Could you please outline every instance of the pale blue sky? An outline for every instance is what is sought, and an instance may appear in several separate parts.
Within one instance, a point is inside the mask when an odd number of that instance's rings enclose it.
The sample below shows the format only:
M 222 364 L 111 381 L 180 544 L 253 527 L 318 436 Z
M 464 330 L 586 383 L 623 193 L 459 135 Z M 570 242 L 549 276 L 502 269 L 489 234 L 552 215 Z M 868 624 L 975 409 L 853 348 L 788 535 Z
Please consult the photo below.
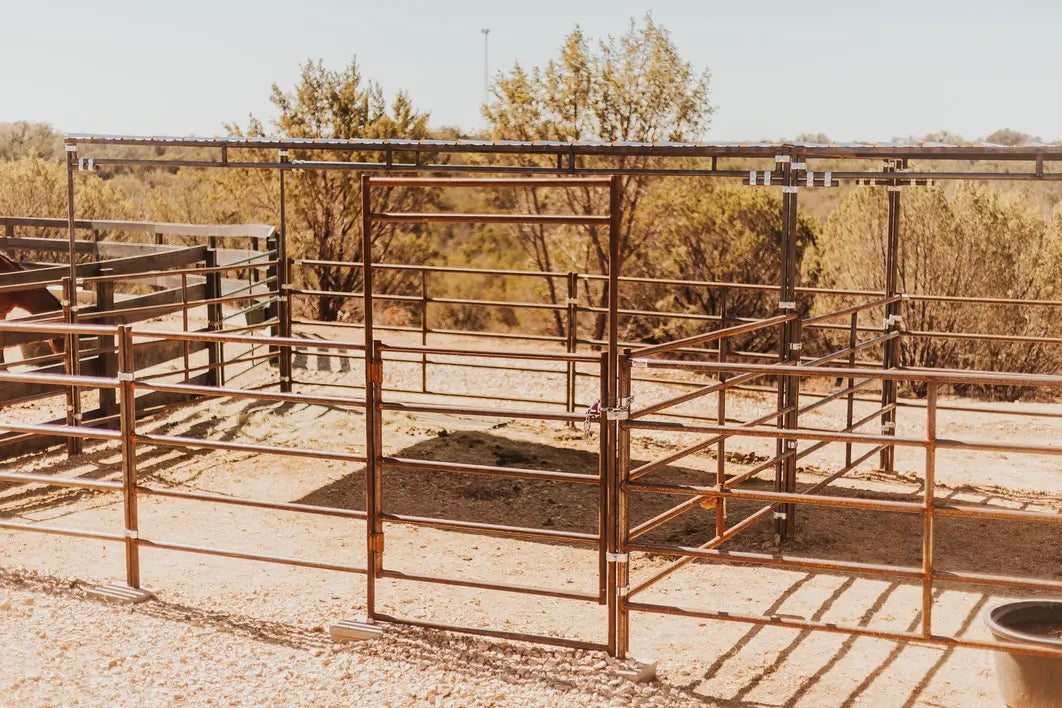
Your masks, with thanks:
M 356 55 L 365 75 L 380 80 L 388 91 L 405 88 L 417 106 L 431 110 L 433 125 L 482 126 L 482 27 L 490 27 L 491 73 L 518 61 L 532 66 L 555 54 L 564 35 L 578 22 L 591 37 L 622 32 L 628 19 L 651 9 L 687 58 L 712 72 L 712 101 L 719 108 L 706 138 L 721 140 L 780 138 L 822 130 L 835 140 L 879 140 L 946 129 L 971 139 L 1004 126 L 1054 140 L 1062 137 L 1062 3 L 955 1 L 834 2 L 697 2 L 561 1 L 397 0 L 361 1 L 187 0 L 180 2 L 97 0 L 0 0 L 0 122 L 22 119 L 48 121 L 61 130 L 137 134 L 220 134 L 224 122 L 271 115 L 270 84 L 292 87 L 302 61 L 315 57 L 339 68 Z

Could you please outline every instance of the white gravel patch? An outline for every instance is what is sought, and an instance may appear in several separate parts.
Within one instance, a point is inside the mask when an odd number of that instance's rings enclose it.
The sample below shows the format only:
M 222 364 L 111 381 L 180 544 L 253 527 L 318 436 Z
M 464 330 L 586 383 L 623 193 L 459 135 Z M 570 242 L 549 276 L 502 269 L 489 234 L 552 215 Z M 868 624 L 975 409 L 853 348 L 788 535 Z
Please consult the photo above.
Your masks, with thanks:
M 271 705 L 300 706 L 491 706 L 706 705 L 692 696 L 660 683 L 635 684 L 615 672 L 626 665 L 596 652 L 537 646 L 388 625 L 382 638 L 360 644 L 332 645 L 322 627 L 311 628 L 171 605 L 157 598 L 141 605 L 112 605 L 86 597 L 79 583 L 26 571 L 0 572 L 0 639 L 8 652 L 0 665 L 0 694 L 3 705 L 36 706 L 156 706 L 180 704 L 218 706 Z

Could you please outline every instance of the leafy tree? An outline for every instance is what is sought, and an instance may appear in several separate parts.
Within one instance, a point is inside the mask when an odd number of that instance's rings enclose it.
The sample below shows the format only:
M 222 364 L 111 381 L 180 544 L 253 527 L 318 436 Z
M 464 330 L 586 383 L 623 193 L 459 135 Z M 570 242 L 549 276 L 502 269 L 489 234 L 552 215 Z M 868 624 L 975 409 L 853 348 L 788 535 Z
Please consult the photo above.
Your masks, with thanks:
M 379 83 L 364 80 L 355 61 L 341 71 L 327 69 L 321 61 L 305 63 L 299 83 L 288 93 L 274 85 L 271 100 L 280 113 L 273 124 L 280 133 L 291 138 L 398 138 L 421 139 L 429 137 L 427 113 L 417 111 L 404 91 L 396 94 L 389 104 Z M 334 261 L 360 262 L 362 210 L 358 173 L 345 170 L 304 170 L 293 173 L 287 183 L 287 226 L 291 257 Z M 430 252 L 421 229 L 382 223 L 373 228 L 374 258 L 405 263 L 423 262 Z M 361 272 L 358 268 L 317 266 L 302 271 L 310 288 L 338 292 L 353 292 L 360 288 Z M 373 209 L 397 211 L 422 211 L 433 199 L 432 193 L 423 189 L 387 188 L 373 193 L 379 198 Z M 321 295 L 316 302 L 316 317 L 325 320 L 336 319 L 348 298 Z M 367 161 L 379 159 L 377 154 L 353 151 L 329 152 L 329 158 L 338 161 Z M 229 125 L 230 131 L 256 136 L 265 134 L 263 123 L 252 117 L 246 131 Z M 308 150 L 291 150 L 291 160 L 319 158 Z M 230 183 L 227 190 L 235 196 L 254 187 Z M 262 184 L 256 190 L 276 195 L 276 186 Z
M 637 227 L 652 245 L 652 250 L 636 255 L 639 273 L 656 278 L 778 285 L 781 265 L 781 247 L 784 239 L 780 195 L 775 192 L 732 185 L 719 185 L 694 178 L 668 180 L 668 190 L 655 190 L 646 202 Z M 723 290 L 693 286 L 639 286 L 630 293 L 637 308 L 700 314 L 720 312 Z M 728 318 L 771 316 L 776 308 L 777 292 L 727 288 L 725 297 Z M 670 339 L 704 330 L 703 324 L 695 321 L 665 321 L 636 318 L 628 325 L 627 335 L 653 341 Z M 796 259 L 801 264 L 808 248 L 814 243 L 819 224 L 802 213 L 798 218 Z M 771 346 L 777 332 L 764 330 L 744 339 L 757 348 Z
M 997 130 L 985 138 L 985 142 L 1002 145 L 1013 146 L 1027 145 L 1038 141 L 1039 139 L 1022 132 L 1005 128 Z
M 951 194 L 937 187 L 904 191 L 901 204 L 900 291 L 915 294 L 1031 299 L 1062 299 L 1062 287 L 1057 274 L 1062 271 L 1062 238 L 1058 218 L 1050 226 L 1022 191 L 998 192 L 980 184 L 962 184 Z M 883 191 L 864 188 L 853 191 L 827 220 L 815 259 L 824 285 L 841 288 L 883 289 L 887 223 L 886 199 Z M 1058 372 L 1062 359 L 1056 345 L 1017 344 L 944 338 L 905 337 L 901 349 L 901 365 L 912 367 L 972 368 L 1032 372 Z M 1023 307 L 915 301 L 904 307 L 905 326 L 910 330 L 1007 334 L 1050 335 L 1062 325 L 1060 308 Z M 1015 398 L 1021 390 L 981 390 L 988 396 Z
M 0 215 L 60 218 L 67 218 L 67 175 L 65 165 L 47 162 L 39 158 L 25 158 L 11 162 L 0 164 Z M 96 173 L 75 172 L 75 203 L 78 217 L 85 219 L 126 219 L 130 212 L 130 206 L 124 194 Z M 66 236 L 64 227 L 56 230 L 34 230 L 34 234 L 52 237 Z
M 640 25 L 632 19 L 625 33 L 593 44 L 578 26 L 563 42 L 558 56 L 542 66 L 526 70 L 518 63 L 508 72 L 499 74 L 493 83 L 490 101 L 483 110 L 494 139 L 567 141 L 586 140 L 647 142 L 689 140 L 700 136 L 708 126 L 713 109 L 709 102 L 709 72 L 699 71 L 681 57 L 668 32 L 647 15 Z M 541 270 L 567 269 L 607 271 L 608 229 L 594 225 L 573 233 L 554 228 L 527 226 L 519 228 L 520 243 Z M 605 213 L 609 196 L 599 189 L 583 188 L 552 194 L 530 190 L 518 194 L 516 204 L 538 214 L 557 210 L 582 214 Z M 641 206 L 650 189 L 650 176 L 631 173 L 622 177 L 620 240 L 621 263 L 643 245 L 646 234 L 635 230 Z M 651 166 L 651 160 L 644 157 L 622 157 L 612 161 L 589 159 L 586 164 L 613 169 L 643 169 Z M 523 165 L 547 166 L 536 158 L 516 158 Z M 553 303 L 560 297 L 551 282 L 547 287 Z M 605 321 L 599 317 L 595 329 L 599 337 Z M 599 305 L 604 304 L 605 292 L 595 294 Z
M 17 121 L 10 123 L 0 123 L 0 162 L 12 161 L 24 158 L 37 158 L 50 162 L 62 162 L 64 151 L 62 136 L 47 123 L 33 123 L 25 121 Z

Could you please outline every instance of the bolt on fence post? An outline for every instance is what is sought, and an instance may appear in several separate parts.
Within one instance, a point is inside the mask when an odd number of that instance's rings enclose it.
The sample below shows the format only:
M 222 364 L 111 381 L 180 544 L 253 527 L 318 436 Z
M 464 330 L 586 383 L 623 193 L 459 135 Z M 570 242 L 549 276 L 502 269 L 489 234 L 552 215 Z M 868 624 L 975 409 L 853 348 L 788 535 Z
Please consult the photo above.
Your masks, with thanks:
M 126 325 L 118 325 L 118 357 L 119 401 L 122 465 L 122 487 L 125 530 L 126 583 L 130 588 L 140 588 L 137 487 L 136 444 L 135 440 L 136 408 L 134 383 L 135 362 L 131 328 Z

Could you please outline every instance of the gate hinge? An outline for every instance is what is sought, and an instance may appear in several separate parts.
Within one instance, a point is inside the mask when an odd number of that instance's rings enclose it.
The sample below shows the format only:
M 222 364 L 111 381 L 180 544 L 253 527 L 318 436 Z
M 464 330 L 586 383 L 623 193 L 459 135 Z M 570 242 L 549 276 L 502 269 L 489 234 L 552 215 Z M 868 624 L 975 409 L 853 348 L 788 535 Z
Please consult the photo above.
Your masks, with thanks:
M 606 552 L 606 561 L 610 563 L 627 563 L 629 559 L 629 554 L 624 553 Z

